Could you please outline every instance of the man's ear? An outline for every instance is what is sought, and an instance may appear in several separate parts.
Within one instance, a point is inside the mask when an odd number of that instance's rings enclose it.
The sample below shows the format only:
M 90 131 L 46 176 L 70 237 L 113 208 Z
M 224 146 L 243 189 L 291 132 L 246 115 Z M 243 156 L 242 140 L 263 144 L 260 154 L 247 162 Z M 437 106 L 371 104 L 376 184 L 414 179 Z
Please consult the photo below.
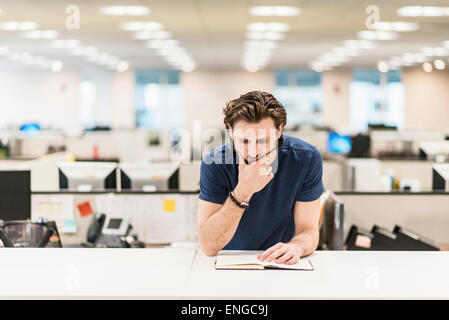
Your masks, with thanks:
M 278 130 L 278 138 L 277 136 L 278 140 L 281 136 L 283 131 L 283 124 L 280 124 Z
M 226 126 L 229 133 L 231 139 L 233 139 L 233 131 L 231 126 L 227 123 Z

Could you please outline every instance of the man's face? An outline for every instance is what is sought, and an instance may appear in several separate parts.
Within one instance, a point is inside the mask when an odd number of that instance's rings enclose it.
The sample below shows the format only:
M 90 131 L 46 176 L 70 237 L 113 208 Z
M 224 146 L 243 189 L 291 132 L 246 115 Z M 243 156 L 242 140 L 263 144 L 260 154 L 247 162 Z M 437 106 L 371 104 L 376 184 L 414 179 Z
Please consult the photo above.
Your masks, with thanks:
M 277 148 L 277 141 L 282 133 L 282 124 L 278 131 L 276 128 L 273 119 L 269 117 L 257 123 L 249 123 L 242 120 L 238 121 L 234 124 L 234 128 L 230 130 L 230 135 L 234 142 L 234 146 L 236 151 L 248 164 L 264 157 L 274 149 Z

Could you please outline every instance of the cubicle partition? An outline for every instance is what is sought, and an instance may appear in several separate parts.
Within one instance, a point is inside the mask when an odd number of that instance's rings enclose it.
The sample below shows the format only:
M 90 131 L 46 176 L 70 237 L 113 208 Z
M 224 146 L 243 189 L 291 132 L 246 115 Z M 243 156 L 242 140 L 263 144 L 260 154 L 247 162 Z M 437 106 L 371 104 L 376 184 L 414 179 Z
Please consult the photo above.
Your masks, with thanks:
M 436 245 L 440 247 L 446 247 L 449 243 L 449 193 L 437 192 L 335 192 L 345 204 L 345 223 L 344 232 L 347 234 L 351 225 L 355 225 L 370 231 L 374 224 L 392 231 L 397 224 L 430 240 Z
M 116 217 L 129 217 L 133 228 L 131 234 L 136 234 L 140 240 L 150 245 L 170 244 L 176 242 L 196 242 L 198 238 L 197 232 L 196 219 L 198 200 L 198 191 L 190 192 L 38 192 L 32 193 L 32 219 L 43 217 L 50 220 L 55 220 L 60 231 L 63 246 L 76 246 L 86 241 L 88 229 L 96 213 L 104 213 L 109 216 Z M 354 224 L 369 231 L 375 224 L 393 231 L 394 225 L 399 225 L 431 240 L 438 246 L 449 246 L 449 193 L 439 192 L 334 192 L 345 205 L 344 236 L 348 234 L 350 227 Z
M 196 219 L 198 192 L 65 192 L 34 192 L 32 196 L 32 220 L 42 219 L 55 220 L 60 233 L 63 246 L 78 246 L 87 240 L 88 229 L 97 213 L 103 213 L 110 217 L 117 218 L 129 218 L 133 228 L 130 233 L 137 235 L 139 240 L 149 244 L 159 245 L 177 242 L 195 242 L 197 238 Z

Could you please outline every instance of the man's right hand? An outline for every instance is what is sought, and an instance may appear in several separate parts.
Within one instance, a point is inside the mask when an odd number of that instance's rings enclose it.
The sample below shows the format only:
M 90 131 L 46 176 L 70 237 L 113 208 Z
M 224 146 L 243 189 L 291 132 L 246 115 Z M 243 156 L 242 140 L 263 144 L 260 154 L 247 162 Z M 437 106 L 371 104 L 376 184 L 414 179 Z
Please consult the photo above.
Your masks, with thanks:
M 242 201 L 249 202 L 249 201 L 253 194 L 261 190 L 272 180 L 274 176 L 271 165 L 276 158 L 277 150 L 275 149 L 262 159 L 250 164 L 246 164 L 239 153 L 239 168 L 238 183 L 234 191 L 235 196 L 238 201 Z

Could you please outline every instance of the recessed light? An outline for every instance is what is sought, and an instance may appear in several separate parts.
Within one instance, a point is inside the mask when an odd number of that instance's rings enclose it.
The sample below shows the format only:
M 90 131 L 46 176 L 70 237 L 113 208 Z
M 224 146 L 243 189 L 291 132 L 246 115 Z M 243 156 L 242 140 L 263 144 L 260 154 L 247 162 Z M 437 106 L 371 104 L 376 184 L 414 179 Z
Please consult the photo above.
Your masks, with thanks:
M 368 40 L 394 40 L 398 38 L 398 37 L 397 33 L 389 31 L 379 31 L 369 30 L 366 30 L 358 32 L 358 36 L 363 39 Z
M 121 61 L 117 63 L 116 70 L 119 72 L 124 72 L 128 70 L 129 68 L 129 63 L 126 61 Z
M 431 72 L 433 71 L 433 67 L 431 63 L 427 62 L 424 62 L 422 66 L 424 71 L 427 72 Z
M 105 15 L 122 16 L 142 16 L 147 15 L 151 12 L 150 8 L 146 7 L 147 6 L 130 5 L 126 5 L 124 6 L 106 6 L 99 9 L 100 13 Z
M 388 62 L 384 60 L 380 60 L 382 61 L 378 61 L 377 65 L 377 69 L 380 70 L 378 71 L 384 73 L 388 72 L 389 68 Z
M 124 30 L 131 31 L 154 31 L 163 29 L 163 25 L 161 23 L 157 22 L 152 22 L 148 21 L 144 22 L 140 21 L 135 21 L 133 22 L 124 22 L 120 24 L 120 28 Z
M 285 32 L 289 30 L 290 29 L 288 25 L 289 24 L 277 22 L 267 22 L 269 23 L 261 22 L 256 22 L 248 25 L 247 28 L 248 31 L 261 31 L 259 32 L 266 31 Z
M 53 61 L 51 65 L 51 69 L 53 72 L 57 72 L 61 71 L 63 67 L 63 63 L 61 61 L 57 60 L 58 61 Z
M 402 7 L 397 10 L 397 14 L 400 16 L 409 17 L 430 17 L 449 16 L 449 7 L 422 6 L 406 6 Z
M 438 59 L 434 61 L 434 67 L 438 70 L 444 70 L 446 66 L 445 62 L 443 60 L 439 59 Z
M 38 28 L 38 24 L 34 22 L 28 22 L 30 21 L 21 22 L 11 21 L 9 22 L 4 22 L 0 23 L 0 30 L 9 31 L 22 31 L 33 30 Z
M 257 6 L 250 8 L 250 10 L 249 11 L 251 15 L 258 16 L 296 16 L 300 14 L 301 12 L 300 8 L 292 6 Z
M 186 72 L 190 72 L 194 70 L 195 68 L 195 64 L 191 63 L 187 63 L 182 66 L 182 71 Z

